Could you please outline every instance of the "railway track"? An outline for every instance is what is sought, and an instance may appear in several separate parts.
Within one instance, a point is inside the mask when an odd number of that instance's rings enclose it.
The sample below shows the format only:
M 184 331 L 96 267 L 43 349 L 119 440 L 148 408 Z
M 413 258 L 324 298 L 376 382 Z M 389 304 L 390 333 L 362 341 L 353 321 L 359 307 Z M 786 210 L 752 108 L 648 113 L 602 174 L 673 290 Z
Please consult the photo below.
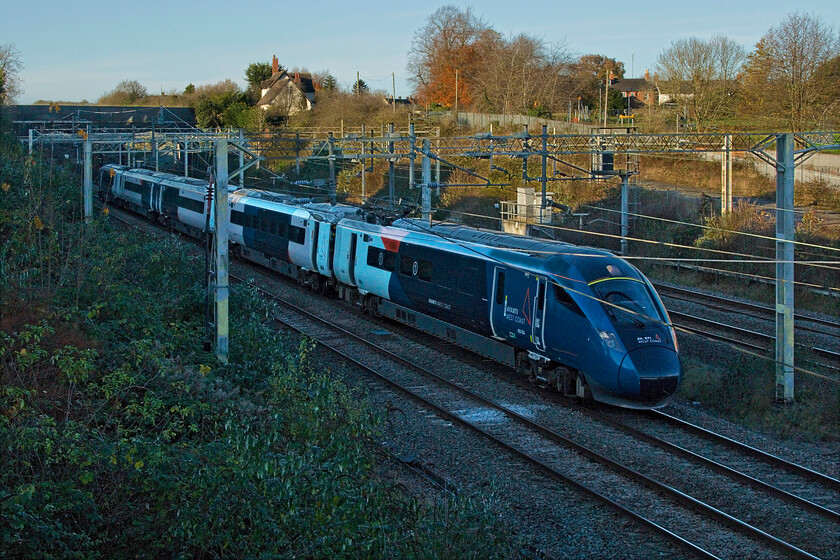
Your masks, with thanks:
M 771 307 L 759 304 L 730 299 L 702 293 L 669 285 L 654 283 L 654 287 L 660 295 L 691 302 L 699 302 L 719 311 L 729 313 L 733 312 L 747 314 L 751 317 L 764 319 L 770 321 L 775 321 L 775 310 Z M 837 330 L 840 335 L 840 322 L 795 312 L 796 328 L 804 331 L 824 334 L 826 328 Z M 812 326 L 816 324 L 819 328 Z
M 686 313 L 673 310 L 669 304 L 669 314 L 678 329 L 710 339 L 722 341 L 730 345 L 773 358 L 776 334 L 769 332 L 774 330 L 775 315 L 770 307 L 691 291 L 668 285 L 655 285 L 663 299 L 702 306 L 703 312 L 711 310 L 722 320 L 716 320 L 693 313 Z M 807 362 L 807 367 L 818 373 L 836 376 L 840 371 L 840 353 L 834 349 L 840 347 L 840 322 L 814 316 L 797 313 L 795 319 L 796 343 L 798 358 Z M 731 324 L 739 321 L 748 321 L 752 324 L 750 328 Z
M 570 486 L 606 504 L 695 555 L 703 558 L 751 556 L 817 558 L 805 550 L 814 541 L 795 542 L 798 536 L 794 530 L 789 537 L 786 527 L 773 526 L 773 534 L 784 534 L 780 538 L 749 523 L 751 514 L 735 516 L 692 496 L 672 481 L 663 482 L 657 474 L 645 474 L 632 459 L 624 462 L 600 451 L 599 447 L 616 447 L 617 436 L 601 430 L 604 442 L 587 445 L 554 426 L 537 422 L 517 411 L 527 407 L 532 398 L 512 407 L 465 387 L 464 379 L 446 379 L 407 357 L 401 356 L 353 332 L 373 332 L 375 322 L 359 330 L 360 317 L 353 316 L 349 328 L 334 326 L 335 319 L 320 318 L 288 301 L 283 301 L 283 322 L 315 339 L 396 391 L 409 395 L 434 412 L 436 416 L 458 424 L 503 448 L 510 454 L 538 469 L 562 485 Z M 637 434 L 631 436 L 637 442 L 618 446 L 625 449 L 639 446 L 641 442 L 658 450 L 647 453 L 657 457 L 664 450 L 671 457 L 703 463 L 712 471 L 737 471 L 738 484 L 748 484 L 757 492 L 766 492 L 806 516 L 818 517 L 817 526 L 828 523 L 836 531 L 836 510 L 830 510 L 832 496 L 803 497 L 801 491 L 769 490 L 770 483 L 755 484 L 744 481 L 757 477 L 730 466 L 725 469 L 708 465 L 721 462 L 710 458 L 696 459 L 703 456 L 697 451 L 674 451 L 675 444 L 653 443 L 652 436 L 642 437 Z M 626 437 L 630 428 L 612 425 L 612 429 Z M 767 513 L 760 513 L 759 518 L 774 517 Z M 338 314 L 352 316 L 343 308 Z M 823 554 L 823 547 L 817 547 L 817 554 Z
M 473 431 L 564 484 L 570 485 L 619 510 L 662 536 L 702 557 L 717 557 L 716 552 L 707 552 L 709 535 L 716 535 L 716 540 L 726 542 L 727 551 L 742 539 L 735 548 L 743 551 L 763 547 L 768 555 L 773 551 L 786 557 L 816 558 L 804 550 L 657 479 L 552 429 L 466 387 L 463 381 L 448 379 L 355 333 L 370 332 L 373 327 L 340 327 L 283 299 L 283 322 L 311 337 L 395 389 L 410 395 L 439 416 Z M 685 526 L 686 519 L 693 519 L 690 536 L 682 536 L 669 528 Z M 400 366 L 382 365 L 383 358 Z M 638 507 L 644 501 L 647 507 Z

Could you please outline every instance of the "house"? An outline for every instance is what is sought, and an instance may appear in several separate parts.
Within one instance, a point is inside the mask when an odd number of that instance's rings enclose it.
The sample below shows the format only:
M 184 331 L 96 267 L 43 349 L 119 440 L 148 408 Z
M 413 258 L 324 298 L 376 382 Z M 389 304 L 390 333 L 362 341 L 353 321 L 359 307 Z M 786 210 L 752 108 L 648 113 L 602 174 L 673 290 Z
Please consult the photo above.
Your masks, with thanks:
M 387 95 L 383 97 L 384 103 L 389 106 L 395 106 L 402 108 L 406 108 L 412 110 L 416 104 L 416 99 L 409 97 L 406 98 L 398 97 L 396 99 L 391 95 Z
M 311 74 L 298 72 L 290 73 L 279 70 L 279 65 L 277 57 L 273 55 L 272 66 L 272 76 L 261 83 L 261 98 L 256 105 L 266 111 L 270 109 L 275 110 L 284 116 L 293 115 L 305 110 L 310 110 L 314 107 L 315 89 Z
M 625 99 L 629 99 L 631 108 L 639 108 L 662 102 L 660 93 L 656 84 L 650 81 L 649 71 L 646 70 L 644 78 L 631 78 L 619 79 L 611 83 L 610 87 L 620 92 Z
M 660 105 L 677 105 L 681 99 L 684 101 L 694 96 L 694 89 L 691 83 L 686 81 L 680 82 L 675 89 L 673 82 L 661 81 L 656 81 L 656 88 L 658 93 Z

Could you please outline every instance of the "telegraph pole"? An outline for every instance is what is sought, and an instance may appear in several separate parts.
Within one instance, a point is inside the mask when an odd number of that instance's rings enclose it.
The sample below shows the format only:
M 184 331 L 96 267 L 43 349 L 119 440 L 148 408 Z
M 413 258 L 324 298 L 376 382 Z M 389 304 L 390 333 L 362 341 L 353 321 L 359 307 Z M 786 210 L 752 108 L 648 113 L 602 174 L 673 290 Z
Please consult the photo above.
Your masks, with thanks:
M 459 81 L 458 82 L 459 75 L 459 71 L 457 68 L 455 71 L 455 98 L 454 102 L 455 116 L 455 121 L 457 125 L 458 119 L 458 89 Z
M 604 108 L 604 121 L 603 126 L 605 127 L 607 126 L 608 104 L 608 94 L 610 77 L 609 70 L 605 79 L 605 85 Z

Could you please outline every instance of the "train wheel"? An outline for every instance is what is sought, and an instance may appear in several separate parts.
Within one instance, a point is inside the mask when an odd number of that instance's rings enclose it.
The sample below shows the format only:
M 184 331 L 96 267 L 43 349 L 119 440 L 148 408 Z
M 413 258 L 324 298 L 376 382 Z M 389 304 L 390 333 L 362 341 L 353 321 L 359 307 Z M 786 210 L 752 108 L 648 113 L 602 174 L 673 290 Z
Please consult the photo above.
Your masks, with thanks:
M 531 365 L 530 360 L 526 352 L 517 352 L 515 356 L 515 369 L 518 375 L 526 376 L 530 376 Z
M 373 317 L 378 314 L 377 308 L 378 304 L 376 296 L 375 296 L 369 294 L 364 297 L 363 303 L 363 311 L 362 309 L 364 315 Z
M 529 383 L 533 384 L 537 384 L 539 380 L 539 366 L 537 362 L 533 360 L 529 359 L 530 365 L 528 373 L 528 379 Z

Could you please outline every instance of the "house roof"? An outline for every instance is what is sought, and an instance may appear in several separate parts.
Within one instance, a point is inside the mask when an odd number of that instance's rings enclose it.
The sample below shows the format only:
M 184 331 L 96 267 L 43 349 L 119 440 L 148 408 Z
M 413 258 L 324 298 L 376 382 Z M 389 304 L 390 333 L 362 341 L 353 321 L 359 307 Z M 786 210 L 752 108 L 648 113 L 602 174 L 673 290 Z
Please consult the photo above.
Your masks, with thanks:
M 624 92 L 654 91 L 657 89 L 652 82 L 650 82 L 643 78 L 639 78 L 635 79 L 631 78 L 629 79 L 620 79 L 611 84 L 611 87 L 619 91 Z
M 285 71 L 281 71 L 273 74 L 268 80 L 261 82 L 261 89 L 267 91 L 258 102 L 258 105 L 263 105 L 270 104 L 287 83 L 291 83 L 314 104 L 315 91 L 314 82 L 310 73 L 303 73 L 297 72 L 290 74 Z

